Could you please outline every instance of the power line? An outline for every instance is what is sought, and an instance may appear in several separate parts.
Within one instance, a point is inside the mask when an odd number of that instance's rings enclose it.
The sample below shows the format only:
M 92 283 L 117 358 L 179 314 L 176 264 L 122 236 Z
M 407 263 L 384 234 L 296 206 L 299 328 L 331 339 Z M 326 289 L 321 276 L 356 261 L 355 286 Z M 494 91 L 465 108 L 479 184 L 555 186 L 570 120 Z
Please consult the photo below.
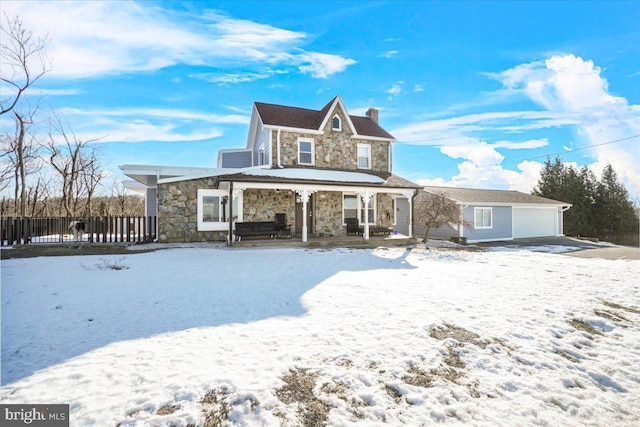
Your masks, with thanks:
M 525 161 L 534 160 L 540 158 L 564 155 L 578 151 L 584 150 L 590 148 L 606 145 L 610 144 L 624 141 L 640 137 L 640 134 L 620 139 L 592 145 L 587 146 L 574 149 L 567 151 L 550 154 L 542 155 L 522 160 Z

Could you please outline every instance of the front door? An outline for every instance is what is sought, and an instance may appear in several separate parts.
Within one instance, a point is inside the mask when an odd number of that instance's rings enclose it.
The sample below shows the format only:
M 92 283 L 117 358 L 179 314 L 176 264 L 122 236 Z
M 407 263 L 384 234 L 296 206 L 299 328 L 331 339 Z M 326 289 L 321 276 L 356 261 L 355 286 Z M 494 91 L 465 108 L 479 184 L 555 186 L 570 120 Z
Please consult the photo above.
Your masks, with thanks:
M 295 232 L 297 236 L 302 235 L 303 217 L 303 204 L 300 196 L 296 194 L 295 215 Z M 314 199 L 313 194 L 309 196 L 309 200 L 307 203 L 307 231 L 308 235 L 314 235 L 314 230 L 313 211 Z

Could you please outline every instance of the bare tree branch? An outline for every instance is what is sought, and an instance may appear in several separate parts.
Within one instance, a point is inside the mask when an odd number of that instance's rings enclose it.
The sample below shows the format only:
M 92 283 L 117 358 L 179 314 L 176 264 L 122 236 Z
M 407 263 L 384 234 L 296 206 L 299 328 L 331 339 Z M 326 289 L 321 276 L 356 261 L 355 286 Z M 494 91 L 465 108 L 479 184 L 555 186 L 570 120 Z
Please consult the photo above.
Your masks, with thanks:
M 45 74 L 51 70 L 51 63 L 44 51 L 49 41 L 49 37 L 34 37 L 32 32 L 25 28 L 19 15 L 11 19 L 5 12 L 0 23 L 0 84 L 4 86 L 0 100 L 0 116 L 13 110 L 24 92 Z M 36 69 L 32 69 L 34 61 L 40 62 Z
M 446 224 L 450 224 L 453 226 L 457 226 L 461 225 L 466 226 L 470 224 L 462 218 L 461 208 L 443 192 L 431 193 L 422 190 L 416 197 L 414 204 L 414 219 L 416 223 L 421 224 L 425 226 L 425 232 L 424 241 L 427 242 L 429 238 L 429 234 L 431 229 L 440 227 Z

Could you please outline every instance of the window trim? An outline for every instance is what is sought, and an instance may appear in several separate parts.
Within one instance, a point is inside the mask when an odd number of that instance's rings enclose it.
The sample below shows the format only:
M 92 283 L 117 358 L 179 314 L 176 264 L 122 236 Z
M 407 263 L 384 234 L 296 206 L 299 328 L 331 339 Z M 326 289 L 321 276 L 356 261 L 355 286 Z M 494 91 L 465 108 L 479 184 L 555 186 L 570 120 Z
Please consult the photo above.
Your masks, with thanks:
M 372 148 L 370 144 L 358 143 L 357 145 L 356 156 L 357 169 L 371 170 L 372 168 Z M 366 148 L 368 153 L 368 167 L 361 167 L 360 164 L 359 160 L 360 156 L 359 155 L 359 150 L 362 148 Z
M 345 206 L 344 202 L 345 196 L 356 196 L 356 217 L 360 225 L 364 224 L 362 217 L 362 212 L 364 208 L 364 203 L 359 195 L 355 193 L 351 192 L 342 192 L 342 224 L 346 226 L 345 216 L 344 214 L 345 210 Z M 373 221 L 368 224 L 372 225 L 377 223 L 377 195 L 374 193 L 369 204 L 369 209 L 373 211 Z
M 229 194 L 228 190 L 212 189 L 197 189 L 197 231 L 224 231 L 228 230 L 228 220 L 224 222 L 219 221 L 217 222 L 205 222 L 203 218 L 203 209 L 204 205 L 203 201 L 204 197 L 218 197 L 221 199 Z M 243 220 L 243 196 L 242 192 L 239 192 L 236 198 L 237 202 L 237 212 L 233 212 L 236 219 L 234 222 Z
M 338 114 L 336 114 L 332 117 L 331 121 L 332 125 L 332 130 L 341 131 L 342 131 L 342 120 Z M 334 127 L 334 121 L 337 117 L 338 121 L 338 127 Z
M 264 148 L 263 150 L 262 148 L 258 150 L 258 158 L 259 156 L 258 163 L 259 165 L 263 165 L 265 164 L 264 159 L 265 159 L 264 154 Z
M 474 210 L 474 228 L 477 229 L 492 229 L 493 227 L 493 214 L 492 207 L 475 207 Z M 480 211 L 488 211 L 489 213 L 490 224 L 488 226 L 484 225 L 478 225 L 478 212 Z M 484 213 L 482 216 L 484 222 Z
M 393 197 L 392 200 L 393 221 L 393 226 L 397 225 L 397 198 Z
M 310 138 L 298 138 L 298 147 L 297 153 L 298 161 L 298 165 L 308 165 L 312 166 L 315 165 L 315 143 L 314 139 Z M 300 156 L 301 152 L 300 147 L 301 149 L 301 142 L 309 142 L 311 145 L 311 161 L 310 163 L 302 162 L 301 161 Z

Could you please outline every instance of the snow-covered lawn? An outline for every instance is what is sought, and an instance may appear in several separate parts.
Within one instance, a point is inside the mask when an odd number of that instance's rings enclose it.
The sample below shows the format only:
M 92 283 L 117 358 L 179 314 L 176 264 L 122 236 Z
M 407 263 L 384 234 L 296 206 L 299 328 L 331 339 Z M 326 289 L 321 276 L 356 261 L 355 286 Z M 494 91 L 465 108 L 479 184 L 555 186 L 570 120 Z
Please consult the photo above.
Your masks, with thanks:
M 524 250 L 478 252 L 392 249 L 358 250 L 253 249 L 198 247 L 119 256 L 16 259 L 2 261 L 2 403 L 70 403 L 72 426 L 220 425 L 230 421 L 240 425 L 428 425 L 433 423 L 491 425 L 638 425 L 640 421 L 640 262 L 584 259 Z

